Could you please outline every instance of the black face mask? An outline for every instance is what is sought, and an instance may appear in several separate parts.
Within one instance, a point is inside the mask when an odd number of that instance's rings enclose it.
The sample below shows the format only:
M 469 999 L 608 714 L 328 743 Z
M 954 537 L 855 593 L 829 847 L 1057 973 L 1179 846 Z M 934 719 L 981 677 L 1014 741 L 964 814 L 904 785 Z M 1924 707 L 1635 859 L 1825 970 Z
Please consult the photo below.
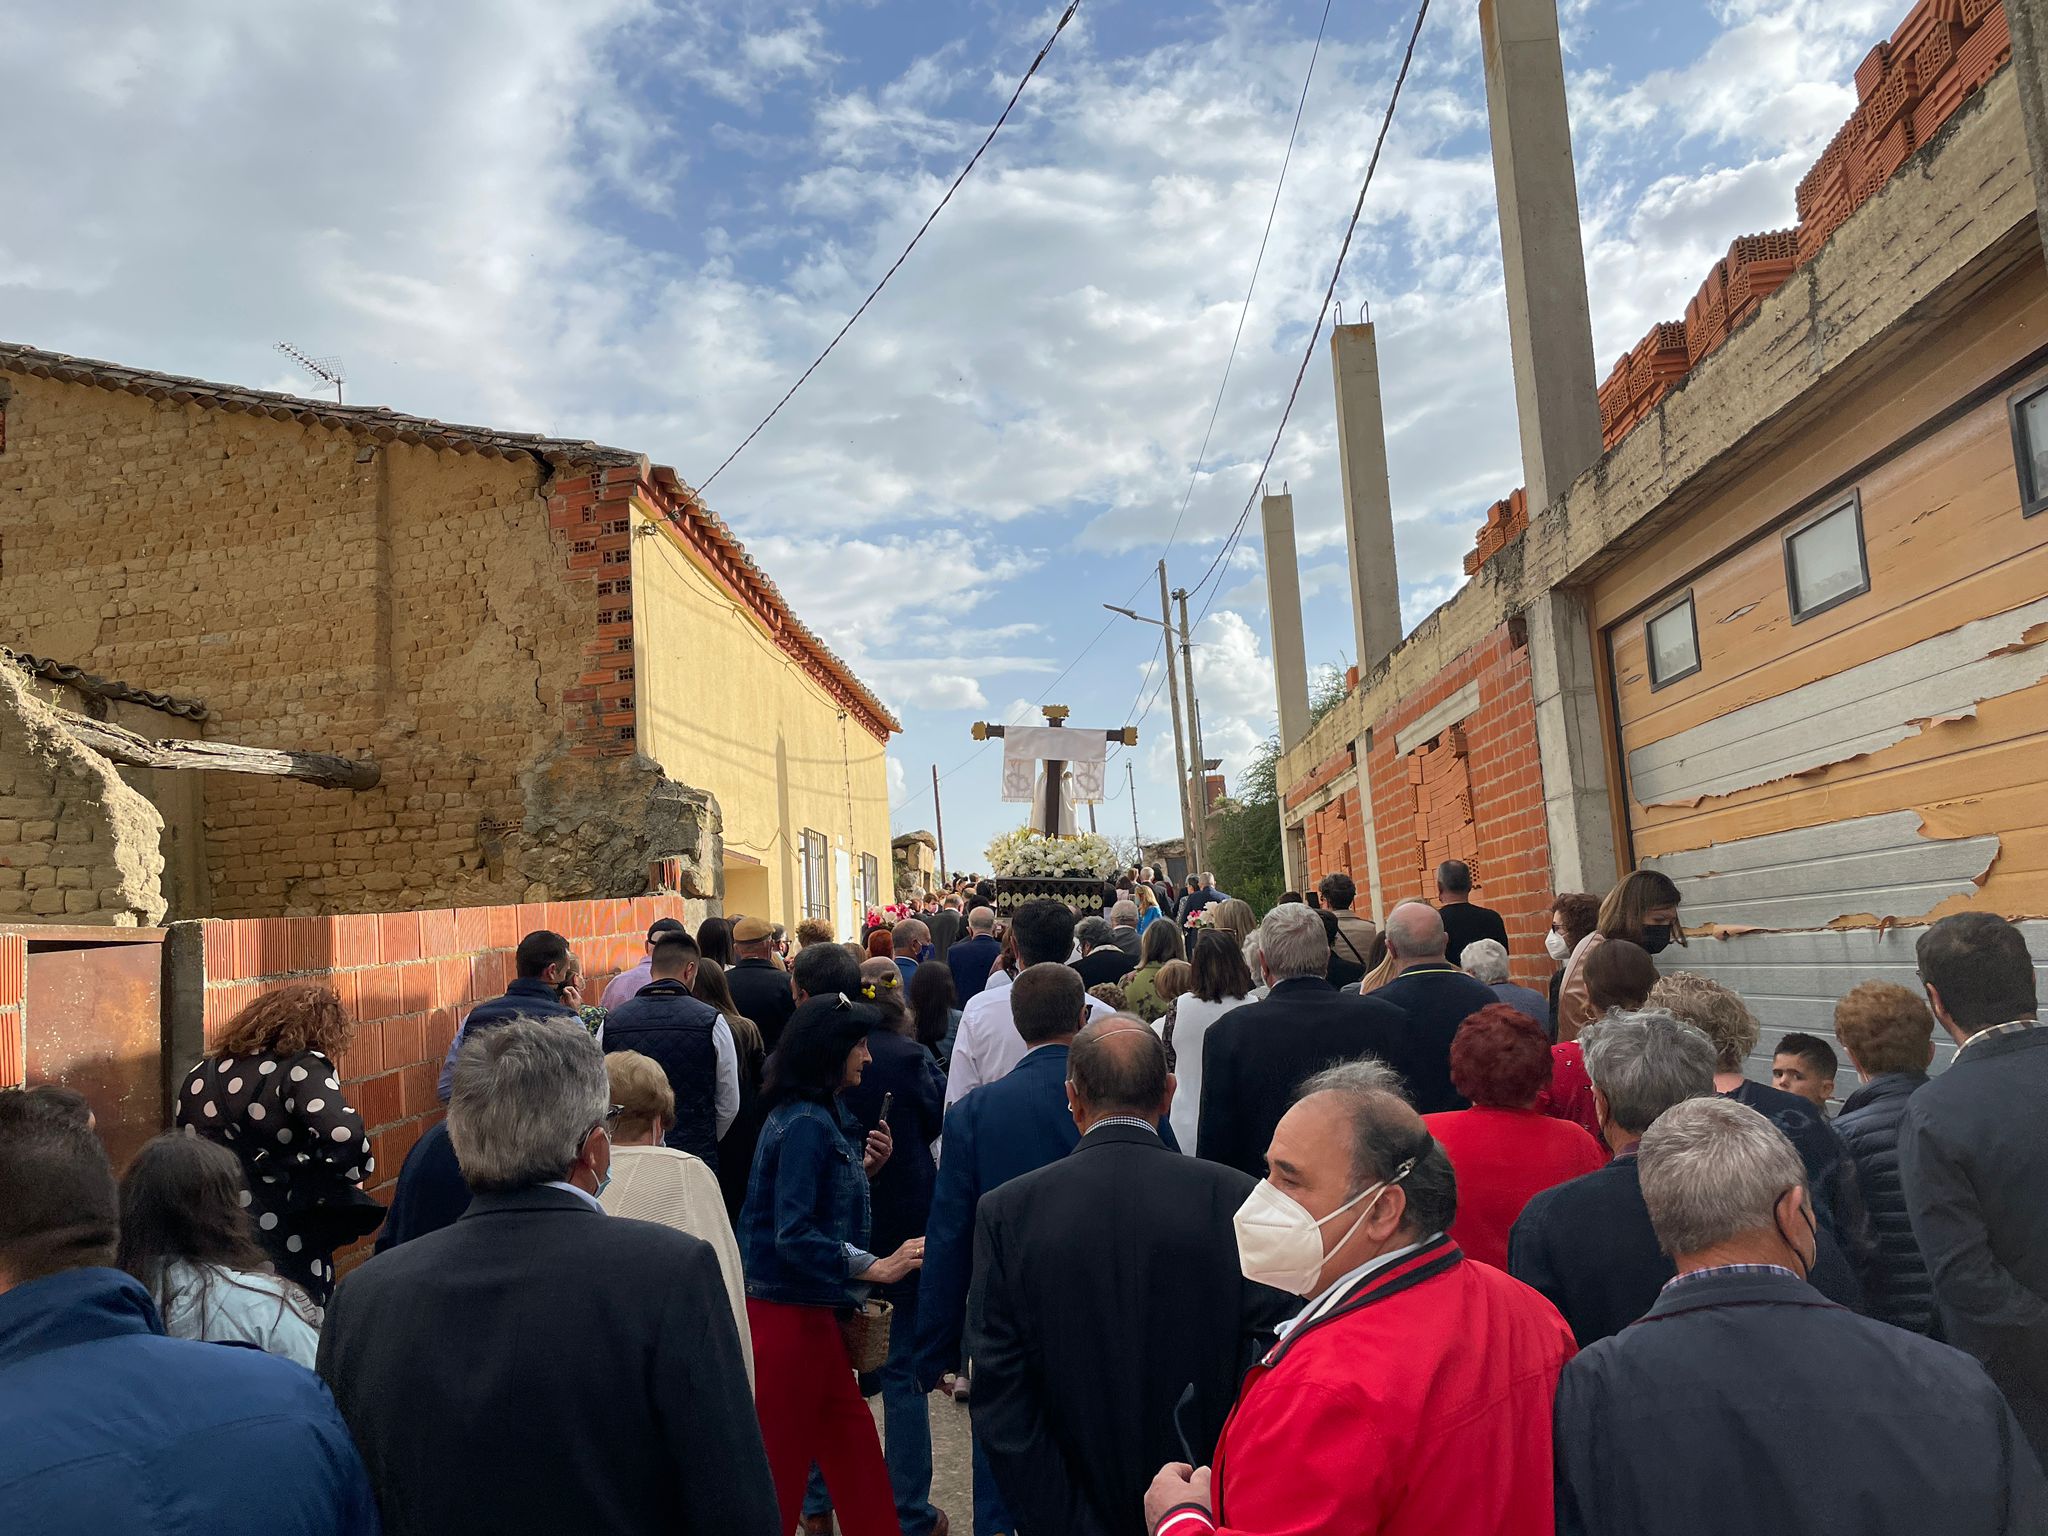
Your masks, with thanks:
M 1673 933 L 1672 925 L 1667 924 L 1647 925 L 1643 931 L 1642 948 L 1651 955 L 1656 955 L 1668 948 L 1672 941 Z

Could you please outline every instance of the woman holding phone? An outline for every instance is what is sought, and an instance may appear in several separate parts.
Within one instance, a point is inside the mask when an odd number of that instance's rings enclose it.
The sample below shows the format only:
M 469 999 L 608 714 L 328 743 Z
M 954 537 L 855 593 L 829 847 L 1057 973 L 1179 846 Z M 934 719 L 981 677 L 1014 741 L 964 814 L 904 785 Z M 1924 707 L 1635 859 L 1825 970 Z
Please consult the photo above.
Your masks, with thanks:
M 845 1090 L 840 1101 L 851 1118 L 870 1131 L 886 1125 L 892 1140 L 892 1155 L 871 1177 L 872 1251 L 886 1254 L 924 1233 L 937 1173 L 931 1147 L 942 1127 L 945 1079 L 931 1051 L 918 1041 L 899 970 L 892 959 L 871 959 L 861 966 L 858 1001 L 875 1010 L 880 1020 L 867 1034 L 870 1062 L 858 1085 Z M 885 1451 L 899 1520 L 905 1536 L 925 1536 L 937 1527 L 938 1513 L 929 1502 L 931 1464 L 929 1410 L 912 1368 L 920 1277 L 915 1270 L 901 1280 L 875 1288 L 875 1295 L 895 1307 L 888 1357 L 878 1377 L 883 1409 Z M 803 1509 L 806 1530 L 829 1529 L 830 1507 L 815 1476 Z

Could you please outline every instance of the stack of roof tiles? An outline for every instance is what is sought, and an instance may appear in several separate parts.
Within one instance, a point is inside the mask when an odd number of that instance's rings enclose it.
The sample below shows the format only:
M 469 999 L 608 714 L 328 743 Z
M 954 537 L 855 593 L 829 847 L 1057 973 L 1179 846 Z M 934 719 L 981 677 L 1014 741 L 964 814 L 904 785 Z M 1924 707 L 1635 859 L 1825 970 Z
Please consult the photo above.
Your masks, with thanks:
M 2012 56 L 2011 36 L 2002 0 L 1919 0 L 1889 40 L 1877 44 L 1855 73 L 1858 107 L 1796 190 L 1798 228 L 1739 237 L 1709 273 L 1679 321 L 1660 323 L 1616 363 L 1598 393 L 1604 444 L 1610 451 L 1804 263 L 1811 260 L 1855 211 L 1877 194 L 1918 148 L 1928 143 L 1971 94 L 1985 85 Z M 1514 535 L 1499 535 L 1503 502 L 1492 508 L 1464 568 L 1474 573 Z

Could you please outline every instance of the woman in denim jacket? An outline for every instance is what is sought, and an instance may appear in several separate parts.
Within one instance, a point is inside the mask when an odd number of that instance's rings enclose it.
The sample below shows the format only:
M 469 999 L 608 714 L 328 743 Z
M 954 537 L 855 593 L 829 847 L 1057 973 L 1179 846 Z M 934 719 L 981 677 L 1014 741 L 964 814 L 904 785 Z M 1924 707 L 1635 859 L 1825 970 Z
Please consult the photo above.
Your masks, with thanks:
M 868 1175 L 887 1161 L 892 1145 L 885 1125 L 865 1135 L 840 1105 L 840 1092 L 858 1083 L 870 1057 L 866 1037 L 878 1016 L 848 997 L 858 986 L 858 970 L 836 946 L 815 946 L 825 958 L 797 966 L 795 980 L 801 996 L 812 981 L 822 989 L 799 1003 L 767 1065 L 764 1101 L 768 1105 L 741 1217 L 740 1241 L 756 1367 L 757 1409 L 785 1530 L 798 1524 L 806 1473 L 814 1461 L 820 1467 L 845 1536 L 897 1536 L 900 1530 L 888 1474 L 870 1411 L 861 1397 L 838 1325 L 838 1312 L 859 1305 L 869 1286 L 899 1281 L 922 1264 L 922 1238 L 912 1238 L 884 1259 L 870 1253 Z M 808 974 L 843 966 L 852 978 Z M 842 990 L 824 991 L 834 980 L 847 982 Z

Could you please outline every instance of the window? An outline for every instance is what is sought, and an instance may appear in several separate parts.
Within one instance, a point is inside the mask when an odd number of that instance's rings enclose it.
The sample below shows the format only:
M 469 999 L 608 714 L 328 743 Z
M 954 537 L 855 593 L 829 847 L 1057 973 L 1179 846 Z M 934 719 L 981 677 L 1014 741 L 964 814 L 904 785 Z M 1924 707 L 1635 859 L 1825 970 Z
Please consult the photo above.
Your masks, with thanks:
M 2048 508 L 2048 385 L 2014 400 L 2011 407 L 2012 429 L 2023 511 L 2029 517 Z
M 830 919 L 826 838 L 820 833 L 805 828 L 801 835 L 803 894 L 803 914 L 805 918 Z
M 1651 618 L 1646 625 L 1646 647 L 1653 691 L 1700 671 L 1700 659 L 1693 596 L 1688 591 L 1680 600 Z
M 867 911 L 878 910 L 881 905 L 881 898 L 878 860 L 874 855 L 862 854 L 861 859 L 861 898 Z
M 1789 598 L 1793 622 L 1800 622 L 1870 590 L 1870 581 L 1858 499 L 1853 498 L 1795 529 L 1785 537 L 1785 558 Z

